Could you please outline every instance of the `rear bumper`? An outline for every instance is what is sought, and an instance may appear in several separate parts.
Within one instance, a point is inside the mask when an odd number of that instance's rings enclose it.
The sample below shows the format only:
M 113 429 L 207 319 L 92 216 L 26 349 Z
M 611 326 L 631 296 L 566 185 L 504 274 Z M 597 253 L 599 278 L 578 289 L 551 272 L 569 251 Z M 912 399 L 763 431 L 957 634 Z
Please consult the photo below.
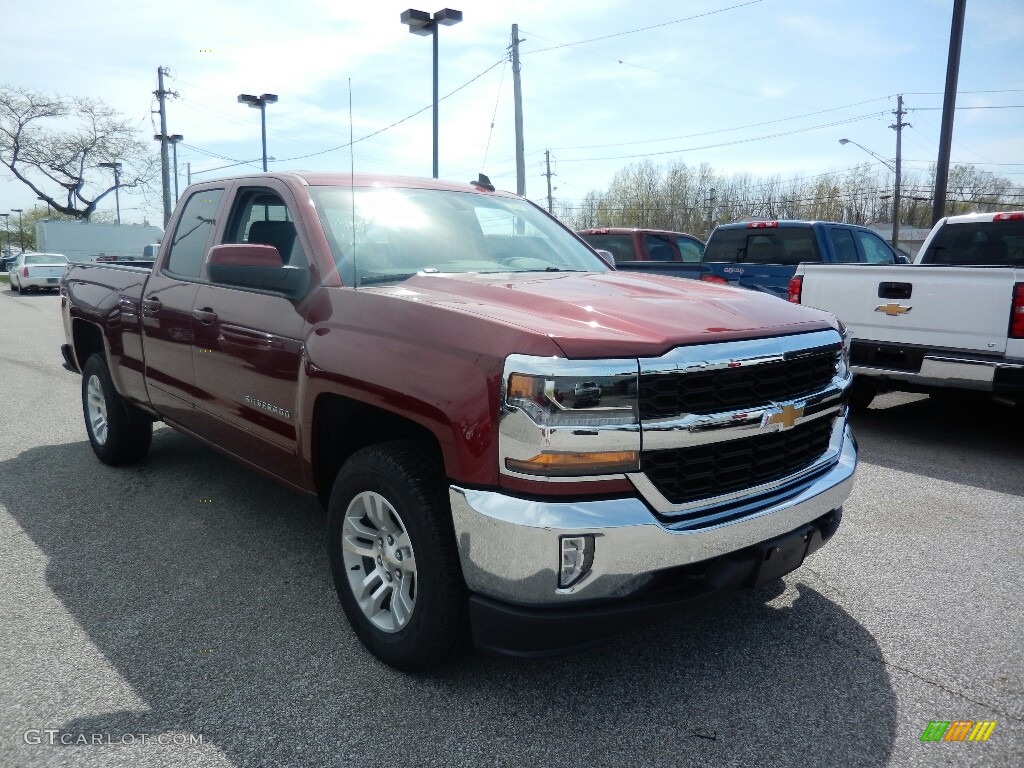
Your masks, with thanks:
M 62 281 L 60 277 L 26 277 L 20 276 L 17 278 L 20 288 L 42 288 L 55 289 L 59 290 Z
M 1001 360 L 948 353 L 924 353 L 919 370 L 903 370 L 879 366 L 851 365 L 854 374 L 876 379 L 909 384 L 922 388 L 952 388 L 973 390 L 1009 396 L 1024 396 L 1024 360 Z
M 470 613 L 474 644 L 481 649 L 522 657 L 539 657 L 576 650 L 596 644 L 627 629 L 662 620 L 670 616 L 711 602 L 728 592 L 754 587 L 773 580 L 797 568 L 806 556 L 824 545 L 838 529 L 842 515 L 841 509 L 836 509 L 816 520 L 782 536 L 697 565 L 663 572 L 641 593 L 630 598 L 569 607 L 522 607 L 478 595 L 470 598 Z

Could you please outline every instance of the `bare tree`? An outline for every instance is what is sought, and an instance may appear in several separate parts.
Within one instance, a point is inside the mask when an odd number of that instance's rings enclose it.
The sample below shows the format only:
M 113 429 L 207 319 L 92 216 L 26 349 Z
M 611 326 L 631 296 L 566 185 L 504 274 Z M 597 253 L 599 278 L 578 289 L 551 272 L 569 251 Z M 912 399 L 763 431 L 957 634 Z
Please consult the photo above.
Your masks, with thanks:
M 99 100 L 85 97 L 52 96 L 28 89 L 2 86 L 0 90 L 0 161 L 18 179 L 59 213 L 78 219 L 89 220 L 100 201 L 115 190 L 114 177 L 110 170 L 98 167 L 100 163 L 121 163 L 119 188 L 136 188 L 147 184 L 155 178 L 157 170 L 156 156 L 141 139 L 136 129 L 115 110 Z

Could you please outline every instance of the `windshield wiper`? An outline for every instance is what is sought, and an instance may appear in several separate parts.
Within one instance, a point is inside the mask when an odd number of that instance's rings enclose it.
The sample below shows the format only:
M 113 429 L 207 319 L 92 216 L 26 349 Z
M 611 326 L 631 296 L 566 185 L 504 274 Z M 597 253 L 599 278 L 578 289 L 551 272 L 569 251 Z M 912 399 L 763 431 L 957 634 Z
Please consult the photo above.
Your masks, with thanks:
M 411 278 L 419 273 L 414 272 L 406 274 L 383 275 L 361 276 L 357 277 L 355 287 L 359 287 L 386 283 L 391 282 L 401 282 Z

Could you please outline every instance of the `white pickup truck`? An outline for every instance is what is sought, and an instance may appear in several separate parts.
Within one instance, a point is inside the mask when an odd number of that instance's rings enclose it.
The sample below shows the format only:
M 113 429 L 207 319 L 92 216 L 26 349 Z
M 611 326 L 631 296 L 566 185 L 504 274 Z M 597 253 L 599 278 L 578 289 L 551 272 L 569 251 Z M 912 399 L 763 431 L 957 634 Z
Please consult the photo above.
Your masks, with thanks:
M 848 329 L 852 338 L 851 363 L 855 378 L 850 401 L 855 408 L 867 408 L 876 393 L 887 390 L 931 392 L 948 388 L 989 392 L 995 399 L 1010 404 L 1024 403 L 1024 212 L 954 216 L 940 220 L 930 233 L 913 265 L 891 266 L 865 264 L 831 265 L 801 264 L 790 283 L 789 301 L 832 312 Z

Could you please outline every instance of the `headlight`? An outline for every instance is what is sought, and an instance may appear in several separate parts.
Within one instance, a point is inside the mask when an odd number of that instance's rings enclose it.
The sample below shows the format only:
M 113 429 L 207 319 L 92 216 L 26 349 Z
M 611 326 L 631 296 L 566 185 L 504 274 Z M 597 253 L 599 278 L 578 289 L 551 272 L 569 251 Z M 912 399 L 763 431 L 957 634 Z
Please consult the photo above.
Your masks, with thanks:
M 544 376 L 514 373 L 509 376 L 506 392 L 506 406 L 520 408 L 539 425 L 556 426 L 593 426 L 637 423 L 636 376 L 594 376 L 590 377 Z
M 503 396 L 500 435 L 502 471 L 506 473 L 556 478 L 580 478 L 622 473 L 638 469 L 640 444 L 637 397 L 638 365 L 637 360 L 570 361 L 559 358 L 541 358 L 513 355 L 506 362 L 502 391 Z

